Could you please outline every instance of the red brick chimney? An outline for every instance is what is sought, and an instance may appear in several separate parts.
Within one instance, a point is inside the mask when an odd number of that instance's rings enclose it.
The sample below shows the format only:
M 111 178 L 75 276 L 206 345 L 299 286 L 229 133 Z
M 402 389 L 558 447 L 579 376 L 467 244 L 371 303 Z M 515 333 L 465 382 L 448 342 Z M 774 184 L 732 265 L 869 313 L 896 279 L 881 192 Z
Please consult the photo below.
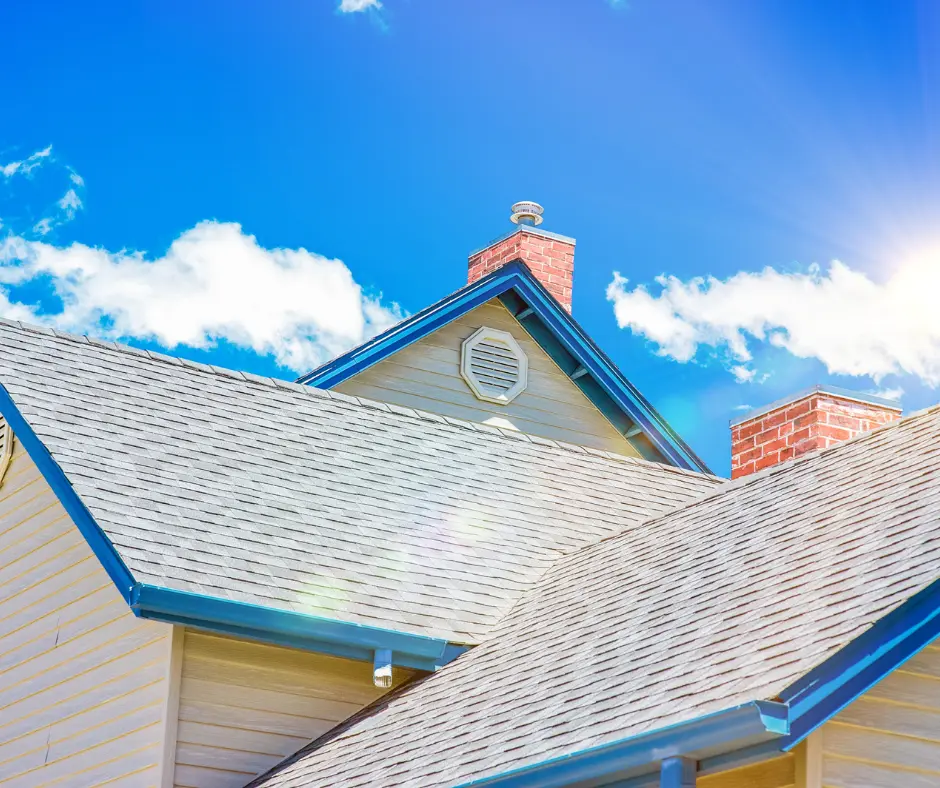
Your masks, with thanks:
M 751 412 L 731 422 L 732 438 L 732 479 L 747 475 L 814 450 L 828 447 L 900 418 L 902 409 L 897 402 L 874 396 L 843 390 L 833 387 L 817 386 Z
M 468 283 L 472 283 L 512 260 L 521 259 L 545 287 L 567 311 L 571 312 L 575 239 L 538 229 L 541 222 L 542 207 L 534 203 L 526 202 L 513 205 L 512 221 L 520 226 L 509 234 L 494 241 L 469 257 Z

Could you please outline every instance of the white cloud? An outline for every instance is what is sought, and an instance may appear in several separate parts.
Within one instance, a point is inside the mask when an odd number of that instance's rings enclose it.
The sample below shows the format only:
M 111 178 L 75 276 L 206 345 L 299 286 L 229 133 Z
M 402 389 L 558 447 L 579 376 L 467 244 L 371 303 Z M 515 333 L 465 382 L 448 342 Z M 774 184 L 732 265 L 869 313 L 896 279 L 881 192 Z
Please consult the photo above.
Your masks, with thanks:
M 381 9 L 383 4 L 378 0 L 342 0 L 338 11 L 345 13 L 362 12 L 370 8 Z
M 221 338 L 261 354 L 272 354 L 279 363 L 298 372 L 308 370 L 396 322 L 401 316 L 397 305 L 388 306 L 364 293 L 345 263 L 301 249 L 264 248 L 237 224 L 205 221 L 180 235 L 162 256 L 150 259 L 144 253 L 125 251 L 113 252 L 76 243 L 62 247 L 13 235 L 0 242 L 0 316 L 115 338 L 151 339 L 170 349 L 182 345 L 205 349 Z M 34 282 L 50 282 L 62 303 L 61 311 L 49 315 L 32 306 L 10 301 L 10 288 Z
M 84 188 L 84 179 L 71 167 L 58 163 L 53 153 L 53 146 L 49 145 L 45 148 L 34 152 L 25 158 L 0 165 L 0 177 L 4 182 L 8 182 L 8 189 L 14 194 L 18 194 L 18 188 L 14 188 L 14 182 L 10 183 L 15 176 L 26 176 L 31 182 L 31 188 L 42 196 L 42 201 L 47 200 L 49 190 L 54 194 L 61 188 L 62 180 L 66 183 L 67 189 L 61 198 L 49 201 L 45 210 L 46 215 L 36 220 L 34 216 L 26 220 L 34 222 L 28 231 L 25 227 L 10 228 L 11 232 L 29 232 L 40 237 L 48 235 L 52 230 L 72 220 L 83 207 L 83 202 L 80 194 Z M 37 178 L 32 172 L 41 166 L 43 170 L 43 178 Z M 23 222 L 24 217 L 19 217 L 17 222 Z
M 33 233 L 40 236 L 45 236 L 53 229 L 54 221 L 52 217 L 44 217 L 34 224 L 32 228 Z
M 877 381 L 891 373 L 910 373 L 933 385 L 940 385 L 940 313 L 935 298 L 940 289 L 940 264 L 933 260 L 900 266 L 883 284 L 835 260 L 826 271 L 815 265 L 803 272 L 787 273 L 768 268 L 756 273 L 742 272 L 723 280 L 711 277 L 683 281 L 673 276 L 660 276 L 653 291 L 642 285 L 630 287 L 628 281 L 617 273 L 606 291 L 619 325 L 653 341 L 662 355 L 689 362 L 702 347 L 716 351 L 739 381 L 748 377 L 752 369 L 752 349 L 761 342 L 784 349 L 797 357 L 818 359 L 834 374 L 870 376 Z
M 82 208 L 83 203 L 74 189 L 70 188 L 62 198 L 56 203 L 64 213 L 67 220 L 71 220 L 75 215 L 78 210 Z
M 53 214 L 42 218 L 33 225 L 32 232 L 39 237 L 48 235 L 52 230 L 74 219 L 77 214 L 83 207 L 83 203 L 75 188 L 69 188 L 65 194 L 50 207 Z M 83 183 L 80 177 L 73 173 L 71 177 L 72 182 L 80 188 Z M 78 176 L 78 182 L 74 179 Z
M 51 156 L 52 149 L 51 145 L 43 149 L 35 152 L 23 160 L 16 160 L 0 166 L 0 174 L 6 178 L 10 178 L 16 174 L 27 175 L 34 169 L 42 165 L 44 160 Z
M 734 376 L 737 382 L 742 383 L 749 382 L 753 380 L 756 374 L 756 370 L 747 367 L 743 365 L 733 365 L 730 370 Z

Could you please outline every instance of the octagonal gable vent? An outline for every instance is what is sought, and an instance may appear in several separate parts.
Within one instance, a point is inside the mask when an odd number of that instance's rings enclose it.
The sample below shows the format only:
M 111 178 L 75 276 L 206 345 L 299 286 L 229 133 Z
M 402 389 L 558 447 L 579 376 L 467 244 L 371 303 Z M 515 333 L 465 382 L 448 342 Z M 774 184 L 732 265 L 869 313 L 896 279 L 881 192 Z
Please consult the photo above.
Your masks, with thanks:
M 528 360 L 524 352 L 512 335 L 506 332 L 482 326 L 462 344 L 461 375 L 477 398 L 484 401 L 506 405 L 526 389 Z

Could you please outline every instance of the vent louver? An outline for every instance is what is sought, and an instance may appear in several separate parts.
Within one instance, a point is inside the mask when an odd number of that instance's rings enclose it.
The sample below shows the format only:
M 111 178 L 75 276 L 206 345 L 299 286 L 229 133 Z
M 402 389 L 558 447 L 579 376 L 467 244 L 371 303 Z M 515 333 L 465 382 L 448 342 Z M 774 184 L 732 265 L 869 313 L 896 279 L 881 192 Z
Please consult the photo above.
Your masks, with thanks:
M 511 334 L 484 326 L 466 340 L 462 345 L 461 374 L 478 399 L 499 404 L 508 404 L 525 389 L 527 382 L 527 357 Z
M 2 484 L 4 476 L 11 462 L 14 436 L 11 429 L 4 419 L 0 416 L 0 484 Z

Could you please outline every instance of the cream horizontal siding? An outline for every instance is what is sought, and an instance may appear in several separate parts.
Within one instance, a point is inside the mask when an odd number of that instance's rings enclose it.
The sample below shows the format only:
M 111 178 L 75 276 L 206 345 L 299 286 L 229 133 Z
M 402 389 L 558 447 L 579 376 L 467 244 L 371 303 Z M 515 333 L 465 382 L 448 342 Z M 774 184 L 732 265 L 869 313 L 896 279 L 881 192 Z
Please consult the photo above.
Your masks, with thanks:
M 177 737 L 175 784 L 178 788 L 240 788 L 254 776 L 266 770 L 328 730 L 382 694 L 373 684 L 370 664 L 196 632 L 186 631 L 184 637 Z M 396 685 L 412 674 L 396 669 Z
M 847 707 L 822 728 L 823 783 L 830 788 L 922 788 L 940 786 L 940 648 L 933 646 L 925 649 Z
M 0 787 L 5 788 L 33 788 L 37 786 L 157 786 L 169 626 L 140 620 L 133 615 L 19 442 L 15 442 L 12 462 L 0 486 Z
M 433 412 L 459 419 L 492 424 L 547 438 L 634 456 L 638 453 L 527 333 L 503 305 L 494 299 L 337 386 L 339 392 Z M 511 333 L 529 358 L 528 388 L 508 405 L 484 402 L 475 397 L 460 375 L 460 350 L 463 342 L 483 325 Z
M 714 774 L 699 777 L 697 784 L 698 788 L 791 788 L 795 783 L 794 758 L 790 753 L 776 758 L 747 766 Z

